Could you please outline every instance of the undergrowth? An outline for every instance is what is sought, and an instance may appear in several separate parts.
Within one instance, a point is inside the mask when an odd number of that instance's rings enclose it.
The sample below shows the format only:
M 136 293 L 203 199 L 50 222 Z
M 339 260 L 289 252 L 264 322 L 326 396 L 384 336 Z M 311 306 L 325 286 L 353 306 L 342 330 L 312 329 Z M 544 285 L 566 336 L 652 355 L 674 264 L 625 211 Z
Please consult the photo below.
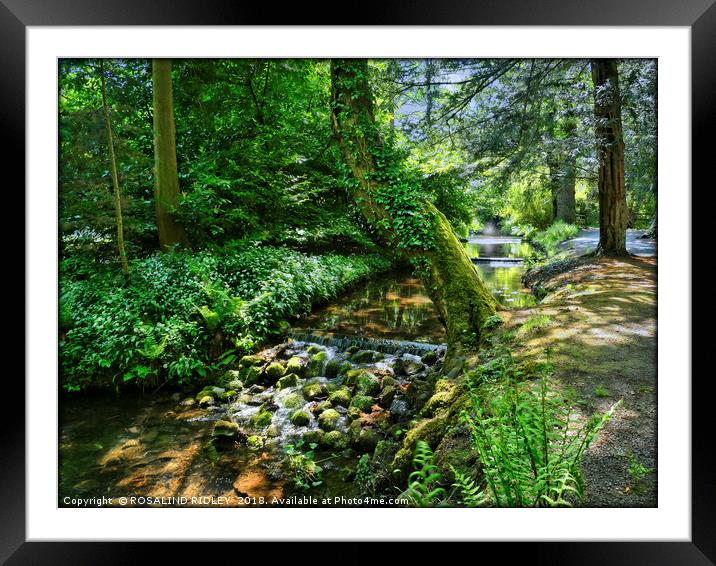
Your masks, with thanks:
M 388 268 L 390 263 L 380 255 L 308 255 L 291 249 L 270 247 L 248 247 L 240 250 L 158 253 L 146 259 L 136 260 L 130 264 L 131 284 L 126 286 L 118 270 L 96 266 L 80 270 L 70 261 L 60 266 L 60 358 L 61 382 L 66 390 L 76 390 L 90 386 L 129 383 L 154 384 L 164 381 L 179 383 L 203 379 L 229 359 L 232 351 L 239 355 L 286 331 L 290 319 L 309 310 L 313 304 L 332 299 L 349 286 Z

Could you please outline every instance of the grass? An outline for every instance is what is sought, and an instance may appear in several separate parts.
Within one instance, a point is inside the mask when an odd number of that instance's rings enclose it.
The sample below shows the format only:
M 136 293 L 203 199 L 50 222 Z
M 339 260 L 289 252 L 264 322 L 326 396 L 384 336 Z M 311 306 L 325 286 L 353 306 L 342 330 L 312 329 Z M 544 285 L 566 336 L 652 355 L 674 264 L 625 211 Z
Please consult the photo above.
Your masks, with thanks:
M 595 388 L 595 395 L 600 398 L 606 398 L 610 396 L 611 396 L 611 394 L 609 390 L 604 387 L 600 385 Z
M 541 314 L 529 317 L 521 326 L 519 330 L 519 334 L 526 334 L 536 330 L 542 329 L 548 327 L 552 319 L 547 315 Z

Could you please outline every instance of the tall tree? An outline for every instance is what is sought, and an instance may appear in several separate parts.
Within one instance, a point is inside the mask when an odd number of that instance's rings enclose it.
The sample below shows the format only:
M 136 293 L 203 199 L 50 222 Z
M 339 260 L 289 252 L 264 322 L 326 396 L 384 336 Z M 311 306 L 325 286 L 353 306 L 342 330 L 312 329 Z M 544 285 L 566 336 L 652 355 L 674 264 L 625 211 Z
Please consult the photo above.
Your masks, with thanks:
M 123 221 L 120 189 L 119 185 L 113 135 L 109 110 L 106 82 L 104 60 L 100 59 L 101 90 L 103 113 L 107 134 L 111 176 L 113 187 L 118 250 L 125 279 L 129 281 L 128 261 L 125 249 Z
M 171 68 L 171 59 L 154 59 L 152 63 L 154 142 L 155 168 L 155 200 L 156 218 L 160 248 L 165 251 L 177 244 L 190 245 L 182 224 L 175 218 L 175 210 L 178 205 L 179 187 L 176 154 L 176 140 L 173 107 Z
M 596 149 L 599 169 L 598 180 L 600 231 L 600 239 L 597 249 L 597 255 L 628 255 L 626 248 L 626 232 L 628 221 L 628 212 L 626 198 L 624 164 L 624 146 L 621 113 L 621 102 L 619 86 L 617 59 L 595 59 L 590 62 L 594 87 L 594 102 Z
M 384 240 L 394 243 L 415 264 L 447 330 L 449 347 L 448 356 L 456 360 L 461 353 L 470 351 L 478 345 L 485 320 L 495 312 L 497 303 L 479 278 L 473 265 L 446 218 L 433 204 L 422 199 L 403 170 L 403 165 L 391 147 L 383 144 L 374 116 L 373 100 L 368 78 L 368 65 L 366 60 L 331 60 L 332 125 L 344 160 L 356 181 L 352 187 L 352 196 L 367 221 L 376 228 Z

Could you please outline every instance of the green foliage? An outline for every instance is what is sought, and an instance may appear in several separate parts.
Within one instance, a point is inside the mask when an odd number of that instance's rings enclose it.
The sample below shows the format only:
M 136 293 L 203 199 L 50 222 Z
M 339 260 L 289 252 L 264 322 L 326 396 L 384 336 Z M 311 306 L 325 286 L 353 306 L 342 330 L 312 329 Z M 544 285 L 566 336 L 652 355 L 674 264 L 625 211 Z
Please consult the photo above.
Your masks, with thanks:
M 629 468 L 629 473 L 634 482 L 638 484 L 644 480 L 646 476 L 654 472 L 654 468 L 648 468 L 639 462 L 634 454 L 630 454 L 629 459 L 630 463 Z
M 323 483 L 322 472 L 322 467 L 315 462 L 315 449 L 318 445 L 315 443 L 306 444 L 303 439 L 299 439 L 295 445 L 289 444 L 284 447 L 284 451 L 287 457 L 286 462 L 290 473 L 294 474 L 294 482 L 297 487 L 306 490 L 319 486 Z
M 429 445 L 424 440 L 417 440 L 412 463 L 414 470 L 408 477 L 409 485 L 404 494 L 415 507 L 430 507 L 436 505 L 448 495 L 440 485 L 443 478 L 436 465 L 434 455 Z
M 531 316 L 519 327 L 518 333 L 522 334 L 526 334 L 536 330 L 542 329 L 548 327 L 551 322 L 551 318 L 547 315 L 541 314 Z
M 557 220 L 548 229 L 538 232 L 532 236 L 532 239 L 542 245 L 547 251 L 549 255 L 553 255 L 557 250 L 558 245 L 562 242 L 573 238 L 578 234 L 579 229 L 576 225 L 568 224 L 561 220 Z
M 596 414 L 579 427 L 577 417 L 568 398 L 551 389 L 550 366 L 545 365 L 538 383 L 517 381 L 508 376 L 496 383 L 471 384 L 472 408 L 462 413 L 462 419 L 471 432 L 473 444 L 480 457 L 484 482 L 479 484 L 465 472 L 455 473 L 456 484 L 466 504 L 514 507 L 571 506 L 575 499 L 583 496 L 583 486 L 580 465 L 584 453 L 619 405 L 620 401 L 604 414 Z
M 310 309 L 313 303 L 332 299 L 345 288 L 390 266 L 381 256 L 335 255 L 313 256 L 283 248 L 248 247 L 240 251 L 157 254 L 131 263 L 131 285 L 125 286 L 120 272 L 109 268 L 95 270 L 89 277 L 65 266 L 61 272 L 61 319 L 63 335 L 60 342 L 61 381 L 65 387 L 99 385 L 118 381 L 154 382 L 160 377 L 179 383 L 200 379 L 226 365 L 227 358 L 213 360 L 209 358 L 209 344 L 218 330 L 225 340 L 224 350 L 247 350 L 285 330 L 286 321 Z M 142 365 L 149 369 L 132 369 Z

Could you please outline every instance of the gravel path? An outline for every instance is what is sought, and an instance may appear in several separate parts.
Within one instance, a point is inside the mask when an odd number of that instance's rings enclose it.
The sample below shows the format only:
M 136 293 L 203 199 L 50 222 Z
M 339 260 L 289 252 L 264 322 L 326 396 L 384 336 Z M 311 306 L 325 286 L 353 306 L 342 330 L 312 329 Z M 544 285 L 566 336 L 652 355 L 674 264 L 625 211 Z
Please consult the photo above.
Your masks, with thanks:
M 583 419 L 597 411 L 606 411 L 621 398 L 623 403 L 587 452 L 583 464 L 585 484 L 584 507 L 655 507 L 657 503 L 656 460 L 657 388 L 656 355 L 656 257 L 633 257 L 623 259 L 596 259 L 577 264 L 565 273 L 553 274 L 540 282 L 549 293 L 537 307 L 503 313 L 507 329 L 515 330 L 531 316 L 546 315 L 550 318 L 547 327 L 530 334 L 520 341 L 515 353 L 517 359 L 545 359 L 545 348 L 549 348 L 558 386 L 575 393 Z

